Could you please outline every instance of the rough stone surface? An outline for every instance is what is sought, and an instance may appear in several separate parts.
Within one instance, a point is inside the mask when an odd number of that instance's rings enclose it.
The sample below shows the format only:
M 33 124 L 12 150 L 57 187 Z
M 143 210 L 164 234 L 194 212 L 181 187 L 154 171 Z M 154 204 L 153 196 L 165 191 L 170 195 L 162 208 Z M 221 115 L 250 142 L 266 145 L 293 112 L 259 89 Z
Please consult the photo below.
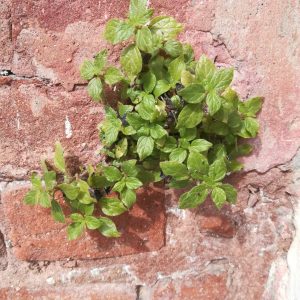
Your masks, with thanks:
M 91 259 L 126 255 L 148 251 L 159 250 L 164 244 L 165 215 L 164 214 L 164 192 L 159 189 L 149 188 L 139 191 L 138 196 L 138 202 L 131 211 L 115 219 L 117 227 L 122 232 L 122 237 L 117 239 L 108 239 L 93 231 L 87 231 L 81 239 L 73 241 L 68 241 L 66 234 L 66 224 L 58 223 L 54 222 L 48 209 L 38 208 L 33 208 L 22 203 L 24 196 L 28 189 L 7 190 L 2 196 L 4 215 L 9 228 L 8 237 L 11 240 L 15 256 L 23 260 L 45 260 L 50 261 L 66 259 Z
M 300 264 L 299 155 L 295 156 L 300 146 L 300 108 L 299 104 L 300 84 L 300 2 L 295 0 L 215 1 L 185 0 L 147 1 L 161 14 L 170 14 L 183 23 L 186 28 L 179 38 L 194 45 L 197 58 L 204 52 L 219 65 L 233 65 L 236 71 L 234 85 L 244 99 L 258 95 L 266 97 L 259 117 L 261 126 L 259 137 L 252 141 L 255 148 L 254 154 L 244 159 L 246 171 L 228 179 L 239 189 L 238 205 L 216 210 L 209 200 L 198 209 L 183 212 L 176 207 L 180 192 L 168 191 L 166 199 L 166 228 L 164 236 L 160 221 L 150 217 L 156 215 L 148 202 L 145 208 L 152 212 L 146 218 L 148 230 L 144 231 L 138 219 L 138 233 L 124 228 L 123 246 L 111 247 L 107 256 L 96 250 L 97 241 L 87 234 L 78 244 L 72 244 L 76 251 L 71 251 L 64 243 L 64 229 L 53 224 L 44 210 L 27 208 L 21 205 L 21 195 L 30 171 L 39 168 L 40 156 L 51 156 L 54 141 L 60 140 L 70 155 L 83 161 L 99 161 L 97 125 L 103 118 L 103 106 L 90 101 L 78 71 L 79 64 L 106 45 L 101 35 L 107 18 L 125 16 L 129 1 L 67 1 L 63 0 L 45 1 L 0 0 L 0 70 L 11 70 L 10 76 L 0 76 L 0 194 L 0 244 L 0 299 L 83 299 L 98 299 L 100 292 L 103 299 L 127 299 L 163 299 L 231 299 L 300 300 L 299 288 Z M 109 47 L 114 64 L 121 47 Z M 148 238 L 149 249 L 138 246 L 140 239 Z M 53 239 L 49 242 L 43 229 L 46 224 Z M 131 231 L 130 242 L 126 242 L 126 230 Z M 138 206 L 134 211 L 140 216 L 142 208 Z M 18 197 L 8 196 L 13 189 Z M 17 257 L 27 259 L 32 261 L 21 261 Z M 55 231 L 59 241 L 54 241 Z

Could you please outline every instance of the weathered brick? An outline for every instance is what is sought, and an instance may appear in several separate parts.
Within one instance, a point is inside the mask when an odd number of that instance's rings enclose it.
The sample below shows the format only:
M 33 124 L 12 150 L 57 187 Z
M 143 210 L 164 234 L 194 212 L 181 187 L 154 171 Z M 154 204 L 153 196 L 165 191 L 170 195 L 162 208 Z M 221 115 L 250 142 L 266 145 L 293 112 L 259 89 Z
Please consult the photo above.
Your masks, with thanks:
M 214 300 L 225 299 L 228 292 L 226 285 L 227 277 L 227 273 L 223 273 L 219 275 L 205 275 L 201 277 L 197 278 L 185 278 L 181 280 L 165 280 L 158 282 L 155 286 L 153 290 L 153 300 L 161 300 L 165 299 L 180 300 L 197 300 L 201 299 L 210 300 Z
M 0 288 L 0 300 L 36 300 L 40 299 L 55 300 L 83 300 L 81 299 L 90 300 L 132 300 L 136 299 L 136 293 L 134 287 L 130 287 L 125 285 L 106 284 L 99 285 L 84 285 L 66 288 L 62 287 L 58 288 L 32 288 L 24 287 L 16 289 L 12 288 Z
M 22 201 L 27 189 L 22 187 L 21 189 L 9 189 L 2 194 L 2 200 L 4 208 L 4 214 L 9 225 L 9 230 L 8 237 L 12 241 L 14 254 L 20 259 L 25 260 L 62 260 L 67 258 L 80 259 L 90 259 L 119 256 L 157 250 L 161 248 L 164 244 L 165 215 L 164 210 L 164 191 L 158 188 L 147 188 L 143 189 L 138 192 L 138 201 L 131 211 L 118 217 L 114 218 L 118 228 L 122 233 L 122 237 L 117 239 L 109 239 L 102 236 L 97 232 L 87 231 L 81 239 L 72 241 L 67 240 L 65 224 L 55 223 L 51 217 L 49 209 L 44 209 L 40 207 L 31 207 L 23 204 Z

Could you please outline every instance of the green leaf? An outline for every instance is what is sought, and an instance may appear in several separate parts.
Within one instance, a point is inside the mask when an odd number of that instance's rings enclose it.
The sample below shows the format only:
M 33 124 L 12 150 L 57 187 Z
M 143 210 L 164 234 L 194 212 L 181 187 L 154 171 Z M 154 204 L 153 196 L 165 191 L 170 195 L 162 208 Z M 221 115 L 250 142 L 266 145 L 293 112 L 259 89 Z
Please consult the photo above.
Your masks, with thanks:
M 239 112 L 248 117 L 255 117 L 258 111 L 259 112 L 261 110 L 263 98 L 261 97 L 255 97 L 244 102 L 240 102 L 238 105 L 238 108 Z
M 104 35 L 106 40 L 112 43 L 112 44 L 116 44 L 122 41 L 126 40 L 133 35 L 134 31 L 134 27 L 127 23 L 127 22 L 117 19 L 110 19 L 106 24 L 105 31 Z
M 168 70 L 171 78 L 171 83 L 175 84 L 177 82 L 180 80 L 182 71 L 185 69 L 185 63 L 183 57 L 184 56 L 180 56 L 170 62 L 168 66 Z
M 83 62 L 80 67 L 80 74 L 83 79 L 88 80 L 92 79 L 94 77 L 95 73 L 95 68 L 93 62 L 87 60 Z
M 100 201 L 100 205 L 102 210 L 105 215 L 112 216 L 116 216 L 121 214 L 128 210 L 127 209 L 119 199 L 115 198 L 101 198 Z
M 193 128 L 180 128 L 179 131 L 181 137 L 188 141 L 190 141 L 196 138 L 197 132 L 197 128 L 195 127 Z
M 150 127 L 150 134 L 152 138 L 156 140 L 159 139 L 168 134 L 166 130 L 160 125 L 159 124 L 155 124 Z
M 191 152 L 189 155 L 187 162 L 187 166 L 189 170 L 199 172 L 199 173 L 204 175 L 207 174 L 209 165 L 206 157 L 200 153 L 195 152 Z
M 225 69 L 222 69 L 215 72 L 214 75 L 209 84 L 210 87 L 215 89 L 218 90 L 223 90 L 227 88 L 229 86 L 233 79 L 234 72 L 233 68 L 229 68 Z
M 136 106 L 136 109 L 141 117 L 145 120 L 152 120 L 156 111 L 155 108 L 155 100 L 153 96 L 151 95 L 146 95 L 142 98 L 144 99 Z
M 56 142 L 55 145 L 55 151 L 54 160 L 54 164 L 57 169 L 63 173 L 66 173 L 66 169 L 64 157 L 64 151 L 60 142 Z
M 200 185 L 193 188 L 188 192 L 185 193 L 180 196 L 179 201 L 179 208 L 183 209 L 190 208 L 194 208 L 203 203 L 207 197 L 208 193 L 208 190 L 205 185 Z
M 217 159 L 214 163 L 210 165 L 209 170 L 209 176 L 213 181 L 217 182 L 221 180 L 225 177 L 226 173 L 226 165 L 223 159 Z
M 125 105 L 119 102 L 118 105 L 118 111 L 120 115 L 121 116 L 123 117 L 125 115 L 129 112 L 131 112 L 133 110 L 133 106 L 131 105 Z
M 212 189 L 212 199 L 217 208 L 220 209 L 224 204 L 226 200 L 226 195 L 222 188 L 216 187 Z
M 115 191 L 119 192 L 120 194 L 123 191 L 126 185 L 125 178 L 122 178 L 120 181 L 115 183 L 115 185 L 114 185 L 112 190 Z
M 197 81 L 201 83 L 206 84 L 211 81 L 212 78 L 216 70 L 216 68 L 213 62 L 204 55 L 202 55 L 196 65 L 195 71 L 196 79 Z
M 107 237 L 118 237 L 121 235 L 118 231 L 114 222 L 108 218 L 104 217 L 100 217 L 99 220 L 101 224 L 98 230 L 102 233 L 101 234 Z
M 102 69 L 103 69 L 106 64 L 107 60 L 107 51 L 106 49 L 101 51 L 95 56 L 94 62 L 95 70 L 95 75 L 99 74 Z
M 153 90 L 156 84 L 156 78 L 154 74 L 150 71 L 147 71 L 149 72 L 143 74 L 141 78 L 144 90 L 148 93 L 151 93 Z
M 65 217 L 62 209 L 60 205 L 57 201 L 53 199 L 51 202 L 51 214 L 54 220 L 59 222 L 64 223 L 65 221 Z
M 183 180 L 188 178 L 188 171 L 185 165 L 181 163 L 173 161 L 167 161 L 163 162 L 160 162 L 160 166 L 164 174 L 164 175 L 171 176 L 172 176 L 177 179 Z
M 102 130 L 104 134 L 104 138 L 105 144 L 109 146 L 112 144 L 117 140 L 119 132 L 121 129 L 122 124 L 121 120 L 117 119 L 111 119 L 107 118 L 102 124 L 100 128 Z
M 197 139 L 192 141 L 190 146 L 189 149 L 190 151 L 203 152 L 207 151 L 209 149 L 213 146 L 213 144 L 204 139 Z
M 117 168 L 113 166 L 103 167 L 103 172 L 105 176 L 109 181 L 114 182 L 120 180 L 122 177 L 122 175 L 118 168 Z
M 180 163 L 184 162 L 187 156 L 187 151 L 181 148 L 178 148 L 176 149 L 171 152 L 169 157 L 170 161 L 175 161 Z
M 28 205 L 34 205 L 38 204 L 39 200 L 40 192 L 39 190 L 31 190 L 28 192 L 27 193 L 24 198 L 24 203 Z
M 147 53 L 152 53 L 154 49 L 153 46 L 153 41 L 152 34 L 148 27 L 143 27 L 137 31 L 136 38 L 136 44 L 139 49 Z
M 120 70 L 114 67 L 108 67 L 106 71 L 104 77 L 105 83 L 110 84 L 108 85 L 113 85 L 122 80 L 123 78 L 123 76 Z
M 127 177 L 125 181 L 126 182 L 126 186 L 127 188 L 133 190 L 131 189 L 136 189 L 142 186 L 144 184 L 141 181 L 134 177 Z
M 234 204 L 236 203 L 237 195 L 237 191 L 232 185 L 228 184 L 223 184 L 220 186 L 223 191 L 224 191 L 226 195 L 226 199 L 229 203 Z
M 80 214 L 78 213 L 74 213 L 70 215 L 71 220 L 76 223 L 77 222 L 81 223 L 84 222 L 84 217 Z
M 153 93 L 155 97 L 156 98 L 157 98 L 164 93 L 168 91 L 171 87 L 169 82 L 163 79 L 162 80 L 158 80 L 153 91 Z
M 46 189 L 49 191 L 52 191 L 56 184 L 56 173 L 53 171 L 49 171 L 45 172 L 43 177 L 45 182 Z
M 128 160 L 123 162 L 121 167 L 123 172 L 128 176 L 132 176 L 134 177 L 138 174 L 138 170 L 136 166 L 136 160 Z
M 128 144 L 127 138 L 124 138 L 120 140 L 117 144 L 115 148 L 115 154 L 117 159 L 118 159 L 124 156 L 125 154 L 126 156 Z
M 144 24 L 149 20 L 153 13 L 153 10 L 149 9 L 147 9 L 147 0 L 132 0 L 130 1 L 129 14 L 129 18 L 131 23 L 135 25 L 140 25 Z
M 142 57 L 140 52 L 138 48 L 134 45 L 130 45 L 123 50 L 121 56 L 121 65 L 124 70 L 128 76 L 134 76 L 141 72 L 142 68 Z
M 167 136 L 163 147 L 161 150 L 161 151 L 165 153 L 169 153 L 173 150 L 177 148 L 177 141 L 174 137 L 170 136 Z
M 141 128 L 141 127 L 145 125 L 146 122 L 138 115 L 140 114 L 138 114 L 134 112 L 135 113 L 128 113 L 126 117 L 126 119 L 131 126 L 135 129 L 137 130 Z
M 189 103 L 198 103 L 202 102 L 206 95 L 205 90 L 200 84 L 190 84 L 190 85 L 183 89 L 178 92 L 179 95 L 182 96 L 185 101 Z
M 150 28 L 152 32 L 160 36 L 165 40 L 176 38 L 176 37 L 182 30 L 182 25 L 176 22 L 174 18 L 166 16 L 160 16 L 153 18 L 150 23 Z
M 176 57 L 182 54 L 183 50 L 182 44 L 179 41 L 175 40 L 169 40 L 164 44 L 164 48 L 163 48 L 166 52 L 168 54 L 173 57 Z
M 147 157 L 152 154 L 154 147 L 154 141 L 152 137 L 141 136 L 138 140 L 137 145 L 137 152 L 141 160 L 145 159 Z
M 82 235 L 83 232 L 85 228 L 85 224 L 84 223 L 80 223 L 76 222 L 78 223 L 71 223 L 67 228 L 67 232 L 68 238 L 69 240 L 73 240 L 77 238 Z
M 257 120 L 253 118 L 249 117 L 246 117 L 242 124 L 242 128 L 239 134 L 241 137 L 248 138 L 252 138 L 256 137 L 257 134 L 259 129 L 259 124 Z
M 105 176 L 101 176 L 97 174 L 92 174 L 94 175 L 89 176 L 88 181 L 89 186 L 93 187 L 91 188 L 96 188 L 98 189 L 107 187 L 111 185 L 111 182 L 108 181 Z
M 181 74 L 181 83 L 185 86 L 187 87 L 188 86 L 194 82 L 195 80 L 195 78 L 193 74 L 186 70 L 184 70 Z
M 207 94 L 206 101 L 206 102 L 208 106 L 209 113 L 210 115 L 214 115 L 221 107 L 222 102 L 221 97 L 217 94 L 216 90 L 212 90 Z
M 169 188 L 180 189 L 184 188 L 188 186 L 189 182 L 188 180 L 180 180 L 180 181 L 173 179 L 171 179 L 168 185 Z
M 40 194 L 39 199 L 39 203 L 42 207 L 47 208 L 51 207 L 51 202 L 49 194 L 45 191 L 41 191 Z
M 99 228 L 101 225 L 101 221 L 97 218 L 93 216 L 86 216 L 85 218 L 85 222 L 88 229 L 93 230 Z
M 89 81 L 87 89 L 88 91 L 88 93 L 93 100 L 98 101 L 101 99 L 102 89 L 102 83 L 100 79 L 98 78 L 93 78 L 93 79 Z
M 65 195 L 69 200 L 75 200 L 77 198 L 80 191 L 79 187 L 78 187 L 73 184 L 69 184 L 63 183 L 59 185 L 58 186 L 58 187 Z
M 191 128 L 196 127 L 202 120 L 203 116 L 203 112 L 201 106 L 197 104 L 187 104 L 181 111 L 178 117 L 177 126 L 175 127 L 179 128 L 182 127 Z
M 123 203 L 128 209 L 131 208 L 136 201 L 136 193 L 130 189 L 127 189 L 120 193 L 121 200 Z

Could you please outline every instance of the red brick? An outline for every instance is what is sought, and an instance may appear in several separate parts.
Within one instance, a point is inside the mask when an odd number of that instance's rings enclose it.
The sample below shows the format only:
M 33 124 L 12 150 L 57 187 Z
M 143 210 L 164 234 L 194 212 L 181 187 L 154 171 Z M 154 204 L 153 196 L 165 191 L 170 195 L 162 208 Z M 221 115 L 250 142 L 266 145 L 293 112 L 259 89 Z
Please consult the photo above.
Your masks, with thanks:
M 134 287 L 129 287 L 125 285 L 104 284 L 102 285 L 85 285 L 69 288 L 29 288 L 23 287 L 19 289 L 7 288 L 0 288 L 0 300 L 36 300 L 40 299 L 55 300 L 83 300 L 132 300 L 136 299 L 136 293 Z
M 218 275 L 206 275 L 202 277 L 198 278 L 190 278 L 192 279 L 184 278 L 183 280 L 165 281 L 158 282 L 154 288 L 153 295 L 153 299 L 158 300 L 162 299 L 183 300 L 197 300 L 201 299 L 210 300 L 217 300 L 224 299 L 228 293 L 226 285 L 227 277 L 225 273 Z
M 165 215 L 164 208 L 164 192 L 160 189 L 151 187 L 139 191 L 137 203 L 130 212 L 114 218 L 118 228 L 122 233 L 122 237 L 115 239 L 109 239 L 102 236 L 97 232 L 87 231 L 80 240 L 69 241 L 67 240 L 65 224 L 55 223 L 50 215 L 49 209 L 44 209 L 40 207 L 31 207 L 23 204 L 22 201 L 27 189 L 25 188 L 10 190 L 5 191 L 2 196 L 2 200 L 4 208 L 4 214 L 10 227 L 8 237 L 12 241 L 14 254 L 20 259 L 25 260 L 47 260 L 51 261 L 69 258 L 80 259 L 90 259 L 119 256 L 157 250 L 161 248 L 164 244 Z

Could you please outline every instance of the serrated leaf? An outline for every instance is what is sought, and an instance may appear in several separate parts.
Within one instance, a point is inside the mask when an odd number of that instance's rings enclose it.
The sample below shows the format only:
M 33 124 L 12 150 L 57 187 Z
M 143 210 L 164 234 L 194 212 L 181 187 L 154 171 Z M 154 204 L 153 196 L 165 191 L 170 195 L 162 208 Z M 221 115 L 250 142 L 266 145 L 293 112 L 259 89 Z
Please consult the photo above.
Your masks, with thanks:
M 209 84 L 209 87 L 213 89 L 220 90 L 224 90 L 229 86 L 233 79 L 234 72 L 233 68 L 229 68 L 225 69 L 217 70 L 211 80 Z
M 85 222 L 88 229 L 93 230 L 94 230 L 100 227 L 101 225 L 101 221 L 97 218 L 93 216 L 86 216 L 85 218 Z
M 88 80 L 92 79 L 94 77 L 95 73 L 95 68 L 93 62 L 87 60 L 83 62 L 80 67 L 80 74 L 83 79 Z
M 148 72 L 143 74 L 141 78 L 144 90 L 148 93 L 151 93 L 153 90 L 156 84 L 156 78 L 154 74 L 150 71 Z
M 126 119 L 131 126 L 135 129 L 137 130 L 144 126 L 146 122 L 136 113 L 134 112 L 132 113 L 128 113 L 126 117 Z
M 208 193 L 208 189 L 203 185 L 200 185 L 195 187 L 189 191 L 181 195 L 179 199 L 179 208 L 183 209 L 190 208 L 194 208 L 203 203 L 207 197 Z
M 108 218 L 104 217 L 100 217 L 99 220 L 101 223 L 101 224 L 98 230 L 100 231 L 103 236 L 110 237 L 118 237 L 121 235 L 118 231 L 114 222 Z
M 185 101 L 189 103 L 199 103 L 203 101 L 206 95 L 205 90 L 200 84 L 190 84 L 190 85 L 183 89 L 178 92 L 179 95 L 182 96 Z
M 262 102 L 263 98 L 259 97 L 255 97 L 244 102 L 240 102 L 238 105 L 238 109 L 240 113 L 241 113 L 245 116 L 250 117 L 255 117 L 257 113 L 258 112 L 260 111 L 262 106 Z
M 64 151 L 60 142 L 56 142 L 55 145 L 55 151 L 54 160 L 54 164 L 57 169 L 63 173 L 66 173 L 65 161 L 64 156 Z
M 51 207 L 51 202 L 49 194 L 45 191 L 41 191 L 40 194 L 39 199 L 39 203 L 42 207 L 47 208 Z
M 34 205 L 38 204 L 39 200 L 40 192 L 39 190 L 31 190 L 28 192 L 27 193 L 24 198 L 24 203 L 28 205 Z
M 228 184 L 223 184 L 220 186 L 223 191 L 224 191 L 226 195 L 226 199 L 229 203 L 234 204 L 236 203 L 237 195 L 237 191 L 232 185 Z
M 177 148 L 177 141 L 174 137 L 170 136 L 167 136 L 163 147 L 161 150 L 162 151 L 166 153 L 168 153 L 173 152 L 171 151 Z
M 161 79 L 163 80 L 158 80 L 153 91 L 154 96 L 157 98 L 164 93 L 168 91 L 171 87 L 170 83 L 168 81 Z
M 152 53 L 154 50 L 153 45 L 153 41 L 152 34 L 148 27 L 143 27 L 137 31 L 136 38 L 136 44 L 139 49 L 147 53 Z
M 115 198 L 101 198 L 100 201 L 100 205 L 102 210 L 105 215 L 112 216 L 116 216 L 121 214 L 128 210 L 127 209 L 119 199 Z
M 216 187 L 214 188 L 213 189 L 211 194 L 212 198 L 212 199 L 217 208 L 219 209 L 223 206 L 226 201 L 226 195 L 222 188 Z
M 221 180 L 225 177 L 227 171 L 226 169 L 226 165 L 223 159 L 219 159 L 214 162 L 214 163 L 209 166 L 209 176 L 213 181 L 217 182 Z
M 53 171 L 49 171 L 45 172 L 43 176 L 45 183 L 46 189 L 49 191 L 53 190 L 54 186 L 55 188 L 56 182 L 56 173 Z
M 154 95 L 146 95 L 142 98 L 144 99 L 136 106 L 136 111 L 138 111 L 139 115 L 145 120 L 152 120 L 156 111 L 155 106 L 155 100 L 153 96 Z
M 166 130 L 160 125 L 159 124 L 155 124 L 150 127 L 150 134 L 152 138 L 156 140 L 159 139 L 168 134 Z
M 246 117 L 243 121 L 241 130 L 239 134 L 241 137 L 248 138 L 252 138 L 256 137 L 257 134 L 259 129 L 259 124 L 257 120 L 253 118 L 249 117 Z
M 143 184 L 140 180 L 134 177 L 127 177 L 125 181 L 126 183 L 126 187 L 131 190 L 136 189 L 142 186 Z
M 195 76 L 188 71 L 187 70 L 183 70 L 185 71 L 182 71 L 181 76 L 181 83 L 185 86 L 187 87 L 188 86 L 193 83 L 194 83 L 195 80 Z
M 176 149 L 171 152 L 169 157 L 170 161 L 175 161 L 180 163 L 184 162 L 187 156 L 187 152 L 186 150 L 181 148 L 178 148 Z
M 160 166 L 164 174 L 168 176 L 171 176 L 179 180 L 183 180 L 188 178 L 188 172 L 187 167 L 183 164 L 178 162 L 172 161 L 167 161 L 163 162 L 160 162 Z
M 187 104 L 181 111 L 178 117 L 177 125 L 176 127 L 178 128 L 183 127 L 188 128 L 192 128 L 198 125 L 202 120 L 203 116 L 203 112 L 201 106 L 198 104 Z
M 192 141 L 190 146 L 189 149 L 190 151 L 203 152 L 204 152 L 211 148 L 213 144 L 204 139 L 196 139 Z
M 115 148 L 115 154 L 117 159 L 118 159 L 122 157 L 127 154 L 128 143 L 127 138 L 124 138 L 120 140 L 117 144 Z
M 152 154 L 154 147 L 154 141 L 152 137 L 149 137 L 143 136 L 139 138 L 137 142 L 137 152 L 141 160 L 145 159 L 147 157 Z
M 202 55 L 196 65 L 195 72 L 196 80 L 201 83 L 206 84 L 211 81 L 212 78 L 216 70 L 216 68 L 213 62 L 204 55 Z
M 209 113 L 210 115 L 214 115 L 221 107 L 222 102 L 221 97 L 217 94 L 216 90 L 212 90 L 207 94 L 206 101 L 206 102 L 208 106 Z
M 169 40 L 164 44 L 164 48 L 163 48 L 166 52 L 168 54 L 173 57 L 176 57 L 182 54 L 183 50 L 182 44 L 179 41 L 175 40 Z
M 53 199 L 51 202 L 51 214 L 54 220 L 58 222 L 64 223 L 65 221 L 65 216 L 62 209 L 60 205 L 57 201 Z
M 108 166 L 103 168 L 103 172 L 108 181 L 114 182 L 120 180 L 122 177 L 122 175 L 119 169 L 113 166 Z
M 147 0 L 132 0 L 130 1 L 129 12 L 129 18 L 131 23 L 135 25 L 139 25 L 144 24 L 149 20 L 153 13 L 153 10 L 151 9 L 147 9 Z
M 134 27 L 127 23 L 127 22 L 117 19 L 110 19 L 106 24 L 105 31 L 104 35 L 107 41 L 111 42 L 112 44 L 116 44 L 122 41 L 126 40 L 132 36 L 134 32 Z
M 153 18 L 150 23 L 150 28 L 152 32 L 160 36 L 165 40 L 176 38 L 176 37 L 182 30 L 182 25 L 176 22 L 174 18 L 166 16 L 160 16 Z
M 71 223 L 67 228 L 67 232 L 68 238 L 69 240 L 73 240 L 79 237 L 83 234 L 85 228 L 85 224 L 83 223 Z
M 179 131 L 181 138 L 183 138 L 188 141 L 190 141 L 196 138 L 197 132 L 197 131 L 196 127 L 192 128 L 180 128 Z
M 129 189 L 127 189 L 120 193 L 121 200 L 128 209 L 131 208 L 136 201 L 136 193 L 133 191 Z
M 134 176 L 134 177 L 138 174 L 138 170 L 136 166 L 136 160 L 128 160 L 123 162 L 121 167 L 123 172 L 128 176 Z
M 58 186 L 58 187 L 65 195 L 69 200 L 75 200 L 77 198 L 80 191 L 79 187 L 78 187 L 73 184 L 69 184 L 63 183 L 59 185 Z
M 107 83 L 109 85 L 113 85 L 117 83 L 123 79 L 123 76 L 120 70 L 114 67 L 108 67 L 106 71 L 104 77 L 105 83 Z
M 99 74 L 102 69 L 103 69 L 106 64 L 107 60 L 107 51 L 106 49 L 101 51 L 95 56 L 94 63 L 95 71 L 95 75 Z
M 204 175 L 207 174 L 209 165 L 206 157 L 200 153 L 195 152 L 191 152 L 189 155 L 187 162 L 187 166 L 190 171 L 196 171 L 196 172 Z
M 184 56 L 180 56 L 170 62 L 168 66 L 168 71 L 170 75 L 171 80 L 172 81 L 170 82 L 174 84 L 180 80 L 182 71 L 186 70 L 185 69 L 185 63 L 183 57 Z
M 121 60 L 121 65 L 124 70 L 128 76 L 134 76 L 141 72 L 142 68 L 142 59 L 141 54 L 137 46 L 133 45 L 131 45 L 127 47 L 122 51 L 120 62 Z
M 101 80 L 99 79 L 101 78 L 93 78 L 93 79 L 89 81 L 87 89 L 88 91 L 88 93 L 93 100 L 98 101 L 101 99 L 102 89 L 103 89 Z

